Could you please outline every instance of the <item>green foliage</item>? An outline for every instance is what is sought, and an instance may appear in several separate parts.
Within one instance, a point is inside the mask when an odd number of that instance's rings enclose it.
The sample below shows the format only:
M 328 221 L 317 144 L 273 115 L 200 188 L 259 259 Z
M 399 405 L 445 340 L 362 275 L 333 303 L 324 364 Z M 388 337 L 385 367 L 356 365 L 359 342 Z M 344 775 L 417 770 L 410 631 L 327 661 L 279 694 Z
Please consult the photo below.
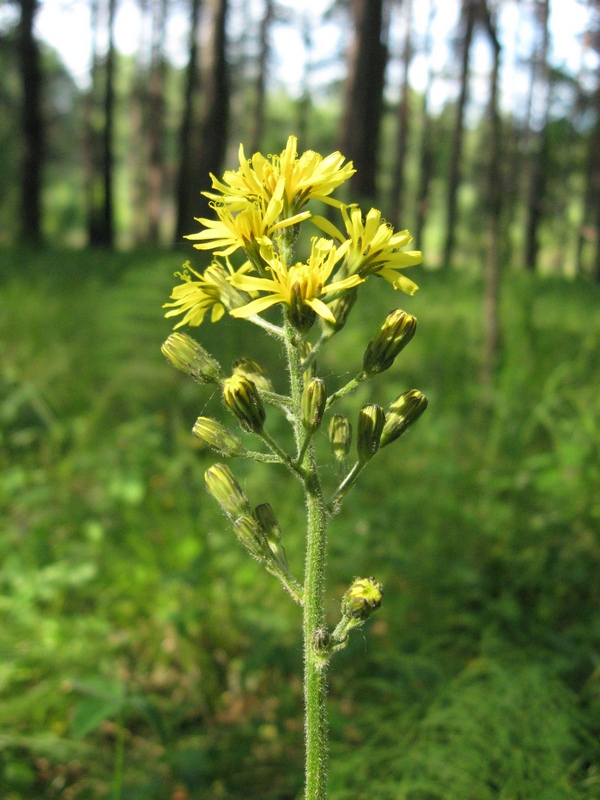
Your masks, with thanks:
M 180 790 L 195 800 L 300 797 L 302 758 L 300 654 L 296 609 L 281 601 L 279 586 L 246 556 L 203 488 L 203 471 L 214 460 L 189 433 L 198 414 L 221 415 L 219 400 L 166 365 L 159 350 L 170 326 L 157 315 L 179 263 L 170 256 L 49 253 L 32 257 L 16 250 L 0 252 L 0 485 L 1 553 L 0 793 L 9 800 L 103 797 L 119 788 L 119 747 L 124 755 L 121 797 L 166 800 Z M 591 799 L 600 797 L 599 575 L 600 380 L 598 291 L 590 284 L 507 275 L 502 302 L 503 359 L 492 391 L 477 385 L 482 334 L 480 286 L 460 276 L 429 273 L 417 278 L 428 290 L 402 302 L 428 334 L 415 337 L 393 368 L 359 390 L 358 406 L 418 386 L 430 399 L 427 425 L 417 426 L 400 445 L 379 451 L 331 529 L 328 596 L 341 598 L 358 562 L 385 585 L 385 601 L 365 643 L 358 637 L 341 653 L 332 678 L 332 799 L 433 800 Z M 367 341 L 390 308 L 389 297 L 373 282 L 339 340 L 339 355 L 349 376 L 363 363 L 357 343 Z M 197 338 L 214 354 L 241 353 L 269 369 L 276 343 L 246 343 L 246 322 L 225 326 L 204 325 Z M 280 493 L 275 506 L 293 571 L 301 573 L 296 495 Z M 255 503 L 272 499 L 272 471 L 239 463 L 235 474 Z M 323 355 L 328 392 L 345 382 Z M 327 447 L 327 431 L 318 431 L 317 446 Z M 331 623 L 339 617 L 339 604 L 331 602 Z

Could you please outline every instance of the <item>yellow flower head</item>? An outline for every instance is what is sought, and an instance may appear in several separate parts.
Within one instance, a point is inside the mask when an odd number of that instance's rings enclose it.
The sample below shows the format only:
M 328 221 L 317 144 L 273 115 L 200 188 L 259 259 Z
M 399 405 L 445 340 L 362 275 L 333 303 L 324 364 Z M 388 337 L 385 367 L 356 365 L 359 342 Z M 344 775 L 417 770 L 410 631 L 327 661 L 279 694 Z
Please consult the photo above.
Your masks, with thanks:
M 412 241 L 412 237 L 407 230 L 395 232 L 389 224 L 381 220 L 381 212 L 373 208 L 368 212 L 364 221 L 360 210 L 356 205 L 342 207 L 342 214 L 350 244 L 346 261 L 343 268 L 344 275 L 358 274 L 364 278 L 374 273 L 390 282 L 394 287 L 410 295 L 414 294 L 418 288 L 415 283 L 396 271 L 417 264 L 422 263 L 422 253 L 418 251 L 405 251 L 401 250 Z M 337 240 L 344 241 L 345 237 L 332 223 L 321 217 L 313 217 L 313 221 L 323 230 Z
M 226 171 L 221 182 L 211 174 L 213 188 L 221 194 L 205 193 L 210 198 L 227 204 L 231 208 L 240 209 L 248 202 L 261 202 L 268 203 L 275 194 L 282 181 L 284 189 L 283 197 L 286 214 L 296 214 L 311 198 L 320 199 L 335 205 L 340 205 L 328 197 L 339 186 L 351 177 L 355 172 L 351 161 L 344 165 L 344 157 L 337 151 L 324 158 L 312 150 L 305 151 L 299 158 L 297 152 L 297 137 L 289 136 L 286 146 L 280 155 L 267 158 L 257 152 L 248 161 L 241 144 L 239 151 L 240 168 L 236 171 Z
M 259 313 L 276 304 L 281 303 L 289 306 L 291 319 L 300 330 L 308 329 L 313 322 L 316 314 L 335 324 L 335 318 L 321 297 L 330 293 L 343 291 L 363 282 L 363 278 L 357 275 L 326 284 L 335 266 L 344 255 L 347 249 L 347 244 L 337 248 L 331 240 L 313 238 L 310 259 L 305 263 L 297 263 L 288 269 L 275 252 L 273 247 L 266 245 L 261 248 L 261 255 L 272 278 L 261 278 L 243 274 L 232 277 L 232 282 L 235 287 L 247 291 L 259 291 L 265 294 L 242 307 L 231 310 L 233 316 L 247 318 Z
M 211 309 L 211 321 L 216 322 L 223 316 L 225 309 L 235 305 L 242 305 L 248 300 L 248 296 L 234 289 L 228 282 L 230 277 L 236 274 L 227 258 L 226 269 L 216 260 L 205 271 L 202 275 L 195 271 L 190 265 L 189 261 L 184 264 L 183 271 L 175 274 L 184 282 L 174 288 L 170 298 L 175 302 L 165 304 L 163 308 L 173 308 L 164 315 L 169 317 L 181 314 L 185 314 L 184 318 L 176 325 L 175 329 L 187 324 L 191 326 L 200 326 L 208 310 Z M 250 269 L 250 265 L 246 264 L 238 271 L 242 273 Z M 191 273 L 196 276 L 198 280 L 194 280 Z
M 280 181 L 269 201 L 247 202 L 242 209 L 237 212 L 228 206 L 216 204 L 214 206 L 219 220 L 200 218 L 196 220 L 205 226 L 205 230 L 184 237 L 200 243 L 194 245 L 195 249 L 214 250 L 216 255 L 226 256 L 243 247 L 251 257 L 257 253 L 259 244 L 268 243 L 273 233 L 282 228 L 294 225 L 310 217 L 309 211 L 284 219 L 279 219 L 283 208 L 284 183 Z

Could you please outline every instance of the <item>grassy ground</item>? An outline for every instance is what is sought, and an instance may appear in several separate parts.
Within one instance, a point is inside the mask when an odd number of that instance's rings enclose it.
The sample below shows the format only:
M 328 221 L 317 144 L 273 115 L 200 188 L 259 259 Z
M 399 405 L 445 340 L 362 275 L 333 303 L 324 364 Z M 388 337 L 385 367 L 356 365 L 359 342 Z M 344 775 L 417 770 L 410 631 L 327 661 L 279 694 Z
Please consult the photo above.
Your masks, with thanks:
M 2 651 L 0 725 L 2 797 L 11 800 L 118 797 L 129 800 L 300 798 L 302 778 L 301 652 L 298 614 L 271 578 L 246 557 L 203 488 L 203 472 L 216 458 L 196 446 L 189 431 L 198 413 L 226 418 L 214 393 L 189 381 L 166 364 L 158 349 L 171 328 L 160 313 L 182 258 L 175 254 L 32 253 L 0 251 L 0 475 Z M 585 283 L 506 274 L 502 299 L 503 353 L 493 388 L 478 384 L 482 335 L 481 285 L 456 274 L 421 272 L 416 298 L 392 295 L 379 283 L 369 286 L 350 323 L 319 362 L 330 391 L 358 367 L 365 344 L 389 308 L 399 304 L 419 317 L 419 332 L 395 366 L 344 404 L 351 417 L 365 401 L 387 404 L 405 389 L 420 388 L 431 400 L 426 414 L 406 439 L 380 452 L 332 525 L 329 560 L 331 621 L 335 623 L 340 596 L 354 575 L 375 575 L 385 586 L 385 604 L 360 638 L 338 656 L 331 675 L 331 800 L 507 800 L 600 798 L 599 586 L 600 562 L 600 379 L 598 287 Z M 283 475 L 242 463 L 233 467 L 253 501 L 275 504 L 292 568 L 301 574 L 302 534 L 298 498 Z M 244 354 L 261 362 L 283 389 L 274 343 L 248 338 L 249 323 L 224 321 L 194 334 L 226 364 Z M 267 423 L 275 433 L 280 425 L 273 414 Z

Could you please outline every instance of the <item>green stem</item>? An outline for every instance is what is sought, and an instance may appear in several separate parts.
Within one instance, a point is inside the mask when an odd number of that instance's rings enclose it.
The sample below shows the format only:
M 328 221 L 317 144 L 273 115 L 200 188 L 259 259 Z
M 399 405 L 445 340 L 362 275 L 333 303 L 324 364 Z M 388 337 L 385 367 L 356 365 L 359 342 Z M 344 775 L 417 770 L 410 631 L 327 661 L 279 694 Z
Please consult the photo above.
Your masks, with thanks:
M 361 372 L 357 375 L 341 388 L 337 391 L 330 395 L 327 401 L 326 407 L 327 411 L 338 400 L 354 391 L 367 377 L 366 372 Z
M 326 796 L 328 761 L 328 732 L 326 698 L 326 671 L 313 643 L 313 636 L 324 624 L 326 536 L 327 514 L 324 503 L 313 446 L 302 447 L 304 431 L 302 426 L 301 401 L 303 385 L 301 357 L 294 343 L 297 334 L 286 320 L 286 342 L 294 415 L 294 429 L 298 450 L 304 452 L 300 468 L 305 473 L 304 490 L 307 509 L 307 539 L 304 584 L 303 630 L 304 650 L 305 749 L 305 800 L 325 800 Z
M 356 482 L 360 473 L 366 464 L 367 463 L 358 461 L 355 464 L 334 493 L 327 504 L 326 509 L 328 513 L 336 513 L 339 509 L 342 500 Z

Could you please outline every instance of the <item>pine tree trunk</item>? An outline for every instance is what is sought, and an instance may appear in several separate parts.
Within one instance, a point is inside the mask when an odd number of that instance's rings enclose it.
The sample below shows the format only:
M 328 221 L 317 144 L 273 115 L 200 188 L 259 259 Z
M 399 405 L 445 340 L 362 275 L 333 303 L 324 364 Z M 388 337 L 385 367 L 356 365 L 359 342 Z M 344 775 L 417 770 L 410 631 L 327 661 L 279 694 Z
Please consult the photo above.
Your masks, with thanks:
M 114 152 L 113 147 L 114 129 L 115 77 L 116 55 L 114 41 L 114 24 L 116 8 L 116 0 L 108 0 L 108 20 L 107 24 L 108 36 L 108 42 L 105 65 L 104 121 L 102 135 L 102 161 L 101 168 L 103 191 L 103 199 L 98 236 L 95 243 L 103 247 L 112 248 L 114 244 L 113 178 L 114 168 Z
M 266 75 L 269 63 L 270 49 L 269 35 L 274 13 L 274 7 L 273 0 L 265 0 L 264 14 L 261 22 L 259 36 L 259 49 L 255 95 L 255 102 L 254 117 L 250 142 L 249 154 L 260 151 L 264 127 Z
M 454 131 L 452 141 L 451 159 L 449 167 L 447 202 L 446 236 L 443 259 L 443 264 L 447 267 L 451 266 L 455 243 L 455 232 L 457 220 L 457 199 L 461 176 L 461 166 L 464 131 L 464 113 L 468 98 L 470 71 L 470 52 L 475 22 L 476 6 L 476 0 L 464 0 L 461 13 L 463 28 L 461 47 L 461 69 L 459 98 L 458 96 Z
M 424 53 L 428 67 L 426 84 L 423 96 L 421 132 L 421 145 L 419 171 L 419 184 L 417 192 L 415 235 L 416 247 L 423 249 L 423 232 L 427 215 L 430 183 L 433 171 L 434 160 L 431 137 L 431 122 L 429 112 L 429 100 L 433 76 L 430 64 L 432 45 L 432 27 L 435 14 L 435 3 L 431 0 L 429 10 L 425 39 Z
M 198 189 L 194 184 L 193 152 L 194 154 L 193 140 L 200 83 L 198 41 L 201 0 L 190 0 L 190 19 L 189 28 L 190 32 L 188 64 L 186 70 L 186 75 L 182 119 L 180 131 L 180 159 L 176 191 L 177 219 L 174 240 L 176 244 L 180 243 L 183 236 L 191 231 Z
M 353 179 L 352 191 L 362 198 L 373 200 L 376 196 L 377 174 L 377 157 L 383 102 L 384 79 L 387 60 L 386 31 L 383 12 L 383 0 L 353 0 L 352 5 L 354 20 L 354 40 L 350 51 L 348 77 L 345 94 L 345 106 L 339 138 L 339 148 L 345 157 L 353 161 L 357 172 Z
M 42 239 L 42 204 L 41 200 L 44 151 L 44 127 L 42 111 L 42 72 L 40 50 L 34 35 L 34 20 L 39 7 L 38 0 L 20 0 L 21 17 L 18 29 L 19 68 L 22 88 L 21 123 L 22 136 L 21 147 L 21 168 L 20 239 L 27 244 L 39 245 Z
M 150 118 L 148 128 L 150 144 L 149 161 L 148 238 L 150 243 L 157 244 L 160 240 L 160 226 L 162 214 L 162 195 L 164 175 L 164 117 L 165 103 L 164 99 L 166 64 L 164 49 L 168 0 L 154 0 L 152 14 L 152 48 L 149 93 L 149 112 Z
M 390 216 L 392 224 L 398 228 L 402 227 L 401 219 L 404 208 L 403 202 L 405 181 L 405 164 L 409 133 L 410 111 L 410 102 L 409 71 L 412 58 L 411 26 L 412 18 L 412 0 L 404 0 L 405 5 L 406 23 L 402 64 L 403 69 L 401 95 L 398 107 L 398 122 L 396 152 L 396 160 L 393 172 L 392 183 L 392 198 Z
M 539 252 L 539 230 L 543 215 L 546 190 L 548 165 L 548 124 L 551 96 L 548 65 L 549 31 L 548 27 L 549 15 L 549 0 L 541 0 L 537 6 L 539 23 L 541 30 L 541 42 L 538 59 L 538 77 L 544 97 L 543 104 L 543 114 L 541 122 L 541 130 L 537 138 L 537 144 L 532 161 L 528 195 L 524 261 L 525 268 L 532 272 L 536 270 Z

